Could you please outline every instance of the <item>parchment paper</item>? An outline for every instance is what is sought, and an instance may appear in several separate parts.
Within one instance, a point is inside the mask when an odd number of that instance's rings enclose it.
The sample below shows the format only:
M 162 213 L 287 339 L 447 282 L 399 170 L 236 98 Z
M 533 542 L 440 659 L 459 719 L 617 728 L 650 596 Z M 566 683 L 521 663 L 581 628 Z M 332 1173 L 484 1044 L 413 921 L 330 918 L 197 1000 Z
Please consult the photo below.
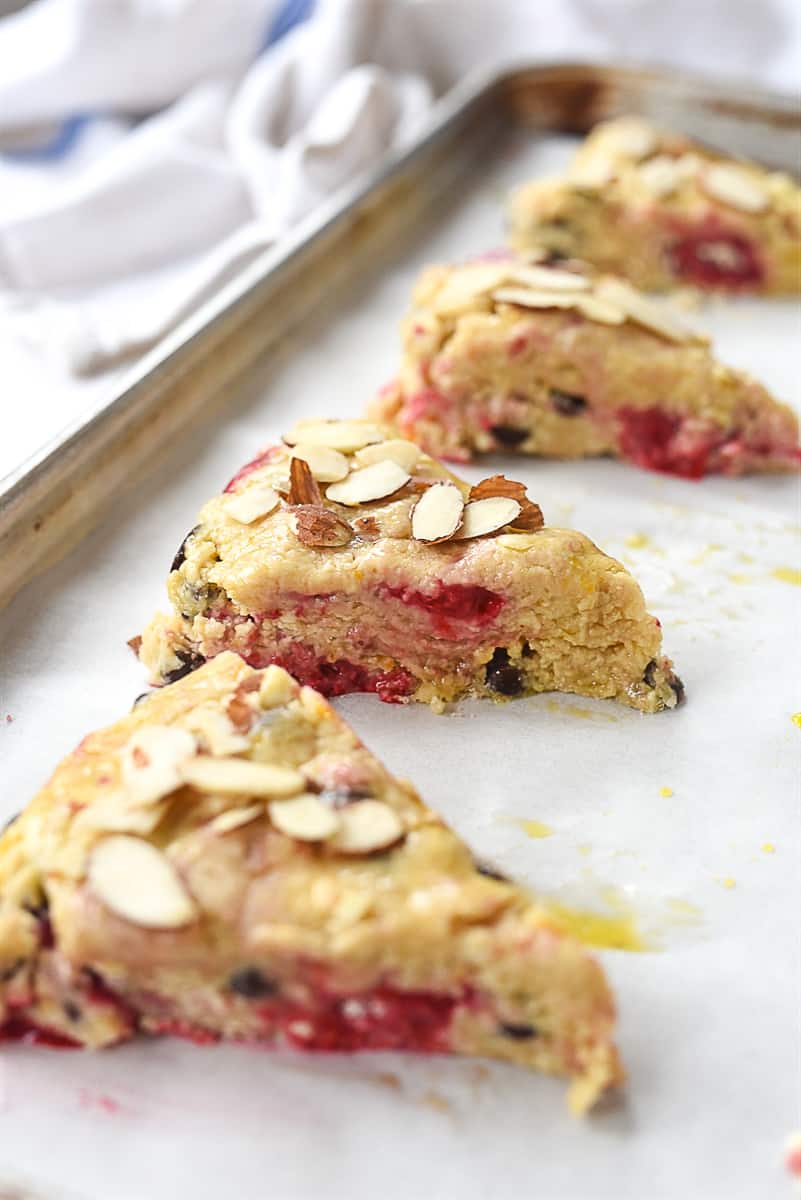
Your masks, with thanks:
M 137 1044 L 100 1055 L 5 1047 L 0 1055 L 0 1182 L 27 1182 L 36 1195 L 96 1200 L 368 1200 L 488 1200 L 690 1200 L 763 1200 L 792 1194 L 781 1162 L 783 1139 L 800 1122 L 798 1085 L 800 949 L 799 728 L 799 591 L 787 569 L 799 570 L 799 490 L 793 477 L 684 482 L 601 461 L 569 465 L 500 457 L 467 472 L 474 479 L 500 469 L 526 482 L 550 523 L 576 526 L 633 568 L 664 628 L 665 644 L 687 686 L 688 704 L 678 712 L 645 717 L 610 703 L 549 696 L 499 705 L 463 704 L 450 717 L 353 696 L 337 705 L 389 767 L 410 778 L 481 853 L 541 891 L 592 905 L 614 904 L 636 914 L 656 948 L 650 953 L 603 952 L 620 1007 L 620 1044 L 630 1075 L 624 1099 L 582 1123 L 568 1117 L 562 1083 L 500 1066 L 392 1056 L 317 1059 L 236 1047 L 202 1049 L 168 1041 Z M 22 806 L 85 732 L 118 717 L 144 687 L 143 673 L 124 644 L 164 601 L 165 571 L 200 505 L 264 442 L 303 415 L 354 415 L 397 365 L 397 324 L 419 266 L 433 259 L 460 259 L 502 241 L 500 200 L 508 184 L 563 163 L 568 147 L 563 139 L 525 142 L 496 165 L 477 164 L 477 186 L 454 200 L 427 234 L 398 244 L 392 264 L 367 264 L 358 288 L 327 300 L 280 355 L 231 393 L 223 423 L 190 429 L 145 485 L 110 509 L 103 526 L 61 564 L 28 587 L 0 618 L 0 820 Z M 758 375 L 800 408 L 797 304 L 717 301 L 688 318 L 715 335 L 719 356 Z M 519 820 L 543 821 L 553 834 L 534 841 Z

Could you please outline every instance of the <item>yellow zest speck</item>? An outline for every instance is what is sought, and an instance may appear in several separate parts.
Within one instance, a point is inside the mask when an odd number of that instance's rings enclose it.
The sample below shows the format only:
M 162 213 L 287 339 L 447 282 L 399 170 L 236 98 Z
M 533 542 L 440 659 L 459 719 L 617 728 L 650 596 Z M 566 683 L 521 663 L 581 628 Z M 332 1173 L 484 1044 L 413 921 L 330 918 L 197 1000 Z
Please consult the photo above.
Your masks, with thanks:
M 753 576 L 743 573 L 730 573 L 728 577 L 729 581 L 738 585 L 743 585 L 751 582 Z
M 588 856 L 592 853 L 592 848 L 591 844 L 587 843 L 583 843 L 578 846 L 578 852 L 583 856 Z
M 736 888 L 736 880 L 732 877 L 725 877 L 722 881 L 724 887 L 730 890 Z
M 637 924 L 636 918 L 632 914 L 608 915 L 571 909 L 560 905 L 549 904 L 548 909 L 559 928 L 575 937 L 587 945 L 603 948 L 642 952 L 648 949 Z
M 801 570 L 789 567 L 775 567 L 771 573 L 775 579 L 797 586 L 801 586 Z
M 761 847 L 762 851 L 767 854 L 774 854 L 776 850 L 775 844 L 768 842 L 764 842 Z
M 791 720 L 797 727 L 801 728 L 801 712 L 798 712 L 791 715 Z
M 660 797 L 666 798 L 670 798 L 674 795 L 674 791 L 671 787 L 663 786 L 659 792 Z
M 646 548 L 650 543 L 650 538 L 645 534 L 641 532 L 636 532 L 625 538 L 625 545 L 630 548 L 637 549 Z
M 531 838 L 536 839 L 542 839 L 553 835 L 554 830 L 546 824 L 536 820 L 521 819 L 519 823 L 524 832 Z

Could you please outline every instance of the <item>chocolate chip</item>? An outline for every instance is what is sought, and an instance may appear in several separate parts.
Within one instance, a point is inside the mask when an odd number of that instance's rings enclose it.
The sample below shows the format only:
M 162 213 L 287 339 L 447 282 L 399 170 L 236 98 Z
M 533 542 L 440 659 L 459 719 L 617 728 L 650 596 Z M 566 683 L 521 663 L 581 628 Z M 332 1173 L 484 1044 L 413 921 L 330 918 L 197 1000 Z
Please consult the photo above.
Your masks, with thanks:
M 278 990 L 277 983 L 264 975 L 260 969 L 251 966 L 238 969 L 229 977 L 228 984 L 229 989 L 236 994 L 249 999 L 259 999 L 275 994 Z
M 77 1004 L 71 1000 L 66 1000 L 62 1005 L 65 1015 L 69 1021 L 76 1023 L 81 1020 L 82 1014 L 81 1010 Z
M 647 665 L 643 675 L 643 679 L 646 684 L 651 687 L 655 686 L 656 684 L 655 672 L 657 668 L 657 661 L 652 659 Z
M 10 828 L 18 819 L 22 814 L 19 812 L 10 817 L 3 825 L 0 829 L 0 834 L 1 834 Z
M 676 697 L 676 705 L 678 706 L 684 702 L 686 694 L 683 682 L 675 673 L 671 672 L 668 677 L 667 681 Z
M 170 568 L 170 573 L 179 570 L 186 557 L 186 549 L 188 541 L 199 531 L 201 525 L 197 525 L 186 535 L 175 555 Z
M 474 865 L 477 872 L 483 876 L 501 882 L 507 883 L 511 882 L 507 876 L 491 865 L 478 860 L 474 860 Z
M 140 704 L 146 700 L 149 699 L 152 693 L 148 691 L 149 692 L 142 693 L 137 696 L 133 702 L 132 706 L 132 710 L 136 708 Z
M 514 1040 L 528 1040 L 538 1037 L 538 1030 L 533 1025 L 501 1022 L 498 1027 L 498 1031 L 504 1036 Z
M 190 651 L 176 651 L 176 657 L 180 660 L 181 666 L 168 673 L 164 676 L 164 682 L 167 684 L 173 683 L 183 678 L 204 664 L 206 660 L 203 656 L 197 654 Z
M 495 425 L 490 427 L 490 432 L 496 440 L 503 446 L 514 447 L 519 446 L 528 438 L 530 430 L 523 429 L 508 425 Z
M 24 958 L 18 958 L 8 967 L 0 971 L 0 983 L 6 983 L 12 979 L 17 972 L 21 969 L 25 962 Z
M 587 402 L 585 398 L 579 395 L 565 392 L 558 389 L 550 389 L 550 397 L 552 405 L 557 412 L 564 416 L 575 416 L 584 411 L 587 406 Z
M 517 694 L 522 690 L 523 685 L 522 674 L 518 668 L 510 665 L 508 653 L 504 648 L 497 648 L 494 653 L 491 660 L 486 664 L 485 675 L 487 684 L 490 689 L 500 694 L 509 696 Z

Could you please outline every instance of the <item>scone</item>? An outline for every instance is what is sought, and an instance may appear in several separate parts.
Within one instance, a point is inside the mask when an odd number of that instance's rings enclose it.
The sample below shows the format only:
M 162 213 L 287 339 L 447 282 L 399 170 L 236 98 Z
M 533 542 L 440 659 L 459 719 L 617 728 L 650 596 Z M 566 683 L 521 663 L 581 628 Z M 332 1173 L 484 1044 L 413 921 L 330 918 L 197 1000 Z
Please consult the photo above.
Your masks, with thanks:
M 497 475 L 471 488 L 414 445 L 369 422 L 305 421 L 240 471 L 222 493 L 206 504 L 174 560 L 168 582 L 171 613 L 158 614 L 135 644 L 155 683 L 170 682 L 223 651 L 234 650 L 255 668 L 275 663 L 328 696 L 366 690 L 386 701 L 419 700 L 439 707 L 462 696 L 494 697 L 555 690 L 612 698 L 647 712 L 676 706 L 683 689 L 662 652 L 659 622 L 647 612 L 640 588 L 621 564 L 605 555 L 582 533 L 543 526 L 543 516 L 521 485 Z
M 754 163 L 730 159 L 681 135 L 663 131 L 638 118 L 625 117 L 598 125 L 585 140 L 564 177 L 533 181 L 514 190 L 509 207 L 511 241 L 520 250 L 541 246 L 560 255 L 585 259 L 601 271 L 620 274 L 644 290 L 660 290 L 686 284 L 705 289 L 771 294 L 792 294 L 801 291 L 801 189 L 788 175 L 763 169 Z
M 402 363 L 396 382 L 384 389 L 369 411 L 378 419 L 394 422 L 402 434 L 423 444 L 430 453 L 465 461 L 476 452 L 503 450 L 567 459 L 610 454 L 643 467 L 695 480 L 713 472 L 736 476 L 747 472 L 797 470 L 800 462 L 798 418 L 751 376 L 718 363 L 705 340 L 692 333 L 670 313 L 618 278 L 595 275 L 580 262 L 530 264 L 510 254 L 507 258 L 426 269 L 417 285 L 410 314 L 404 321 Z
M 580 1111 L 622 1077 L 613 1038 L 614 1004 L 600 967 L 547 909 L 493 870 L 480 866 L 457 836 L 423 804 L 411 786 L 390 776 L 322 697 L 275 666 L 257 672 L 229 653 L 154 695 L 113 726 L 85 738 L 0 840 L 0 1039 L 103 1048 L 142 1034 L 179 1036 L 200 1043 L 224 1039 L 282 1044 L 310 1051 L 394 1050 L 488 1056 L 573 1079 L 571 1102 Z

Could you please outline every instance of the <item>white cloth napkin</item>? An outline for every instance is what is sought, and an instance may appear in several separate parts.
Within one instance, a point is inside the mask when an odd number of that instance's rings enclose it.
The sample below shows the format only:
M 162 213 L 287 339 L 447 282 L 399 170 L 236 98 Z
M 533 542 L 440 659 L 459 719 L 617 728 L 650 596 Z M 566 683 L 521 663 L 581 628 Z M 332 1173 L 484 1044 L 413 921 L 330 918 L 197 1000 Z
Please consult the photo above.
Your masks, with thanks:
M 795 86 L 800 19 L 787 0 L 673 0 L 669 8 L 660 0 L 316 0 L 124 0 L 38 0 L 20 13 L 0 21 L 0 314 L 6 331 L 53 357 L 55 366 L 77 374 L 97 371 L 151 345 L 213 290 L 343 184 L 415 136 L 436 98 L 470 68 L 523 56 L 660 60 L 666 55 L 686 68 L 756 76 L 764 83 Z M 276 42 L 277 34 L 313 8 L 312 16 Z M 275 44 L 263 48 L 271 29 Z

